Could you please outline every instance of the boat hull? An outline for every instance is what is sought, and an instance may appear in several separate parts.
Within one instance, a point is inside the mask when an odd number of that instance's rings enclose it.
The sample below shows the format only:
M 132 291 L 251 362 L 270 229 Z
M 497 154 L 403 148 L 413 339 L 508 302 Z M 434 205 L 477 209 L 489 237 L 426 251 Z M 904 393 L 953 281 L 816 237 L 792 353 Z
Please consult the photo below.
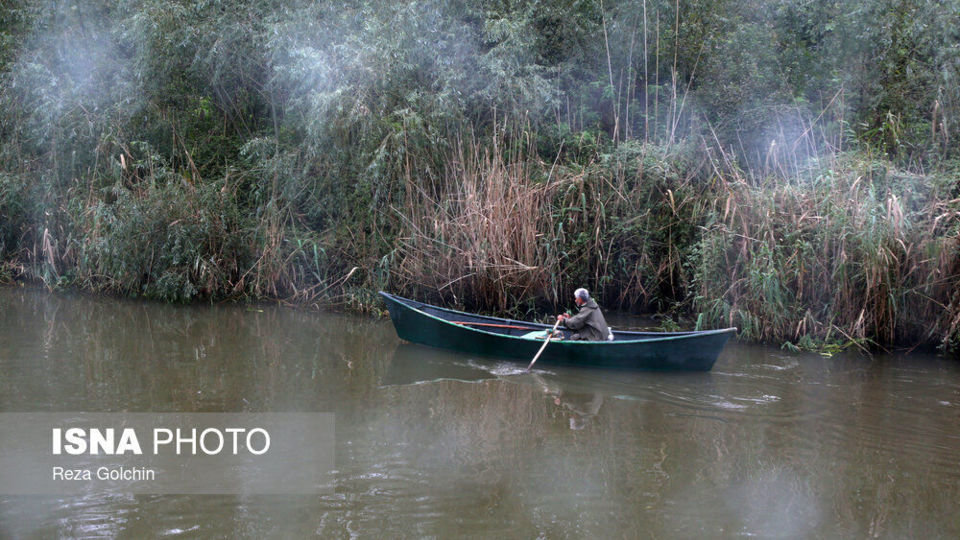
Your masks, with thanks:
M 568 340 L 550 341 L 537 364 L 587 366 L 610 369 L 707 371 L 712 368 L 727 340 L 736 332 L 735 327 L 721 330 L 698 332 L 657 333 L 641 332 L 615 332 L 618 340 L 607 342 L 593 342 Z M 547 325 L 474 315 L 429 305 L 381 292 L 398 335 L 402 339 L 414 343 L 476 355 L 506 358 L 529 362 L 541 347 L 544 341 L 521 337 L 528 331 L 550 329 Z

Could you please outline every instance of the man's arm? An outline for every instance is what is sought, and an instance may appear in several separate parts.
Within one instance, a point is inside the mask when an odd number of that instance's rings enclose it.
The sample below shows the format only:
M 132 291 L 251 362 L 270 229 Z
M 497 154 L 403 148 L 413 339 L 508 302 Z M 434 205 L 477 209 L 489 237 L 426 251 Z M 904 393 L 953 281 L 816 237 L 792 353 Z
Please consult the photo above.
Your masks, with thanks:
M 563 319 L 563 325 L 568 328 L 574 330 L 579 330 L 583 328 L 589 315 L 589 310 L 581 310 L 577 315 L 571 316 Z

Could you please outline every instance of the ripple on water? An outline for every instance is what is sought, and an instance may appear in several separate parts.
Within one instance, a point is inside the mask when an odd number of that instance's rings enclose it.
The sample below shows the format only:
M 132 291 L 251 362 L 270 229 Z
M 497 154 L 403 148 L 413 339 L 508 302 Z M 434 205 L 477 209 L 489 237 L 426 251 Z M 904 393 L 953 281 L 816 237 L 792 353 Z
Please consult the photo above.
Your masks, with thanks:
M 481 362 L 472 359 L 467 362 L 469 366 L 486 372 L 497 377 L 507 377 L 517 375 L 522 375 L 530 373 L 525 366 L 512 362 Z M 541 373 L 547 373 L 538 369 L 537 371 Z

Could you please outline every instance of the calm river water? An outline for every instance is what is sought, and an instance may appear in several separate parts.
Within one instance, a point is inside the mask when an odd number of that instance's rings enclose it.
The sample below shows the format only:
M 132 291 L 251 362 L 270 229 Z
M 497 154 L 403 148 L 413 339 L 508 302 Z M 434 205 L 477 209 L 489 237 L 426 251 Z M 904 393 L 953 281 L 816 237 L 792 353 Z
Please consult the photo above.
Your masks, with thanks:
M 514 364 L 436 351 L 400 342 L 389 321 L 271 307 L 223 306 L 172 306 L 95 297 L 56 295 L 16 288 L 0 288 L 0 411 L 183 412 L 335 412 L 336 464 L 333 493 L 307 496 L 134 496 L 117 495 L 0 497 L 0 537 L 168 537 L 441 536 L 480 535 L 518 537 L 960 537 L 960 362 L 926 355 L 830 358 L 730 343 L 710 374 L 625 373 L 549 368 L 525 374 Z

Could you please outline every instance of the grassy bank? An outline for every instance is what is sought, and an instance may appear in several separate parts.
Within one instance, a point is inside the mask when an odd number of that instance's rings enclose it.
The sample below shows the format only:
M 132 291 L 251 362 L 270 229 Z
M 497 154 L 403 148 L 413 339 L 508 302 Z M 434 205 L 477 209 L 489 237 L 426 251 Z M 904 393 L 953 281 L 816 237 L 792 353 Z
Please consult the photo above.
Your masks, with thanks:
M 311 230 L 292 209 L 267 205 L 254 213 L 238 196 L 230 179 L 194 185 L 181 176 L 147 178 L 134 187 L 114 188 L 107 198 L 79 185 L 55 197 L 9 175 L 0 177 L 0 205 L 5 215 L 4 244 L 20 246 L 6 255 L 4 277 L 37 281 L 52 287 L 71 287 L 178 302 L 202 299 L 275 299 L 298 304 L 339 305 L 361 310 L 376 309 L 375 290 L 386 289 L 475 310 L 523 315 L 564 305 L 574 287 L 587 286 L 610 309 L 657 312 L 696 319 L 701 327 L 738 326 L 745 339 L 823 350 L 854 345 L 863 348 L 956 344 L 960 319 L 960 217 L 954 177 L 909 174 L 856 151 L 835 156 L 790 182 L 760 183 L 712 158 L 707 148 L 628 143 L 580 168 L 539 161 L 523 142 L 495 141 L 460 142 L 447 158 L 446 169 L 435 184 L 424 183 L 410 170 L 398 197 L 373 220 L 390 224 L 391 231 L 352 227 L 320 233 Z

